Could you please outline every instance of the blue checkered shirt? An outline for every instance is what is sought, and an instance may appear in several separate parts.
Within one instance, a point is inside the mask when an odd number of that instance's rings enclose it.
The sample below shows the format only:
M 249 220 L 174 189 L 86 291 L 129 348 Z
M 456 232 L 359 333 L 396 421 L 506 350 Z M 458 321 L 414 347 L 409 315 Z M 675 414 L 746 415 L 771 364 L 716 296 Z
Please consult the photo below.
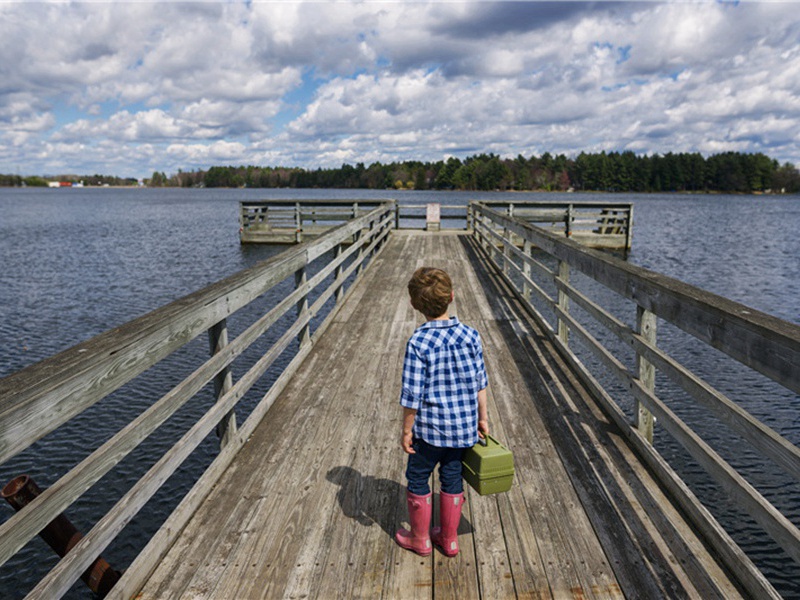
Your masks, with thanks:
M 429 321 L 417 328 L 407 343 L 402 376 L 401 406 L 417 410 L 412 431 L 414 436 L 438 447 L 464 448 L 473 446 L 478 441 L 477 430 L 478 408 L 477 393 L 488 386 L 480 337 L 477 331 L 460 323 L 456 317 L 447 320 Z

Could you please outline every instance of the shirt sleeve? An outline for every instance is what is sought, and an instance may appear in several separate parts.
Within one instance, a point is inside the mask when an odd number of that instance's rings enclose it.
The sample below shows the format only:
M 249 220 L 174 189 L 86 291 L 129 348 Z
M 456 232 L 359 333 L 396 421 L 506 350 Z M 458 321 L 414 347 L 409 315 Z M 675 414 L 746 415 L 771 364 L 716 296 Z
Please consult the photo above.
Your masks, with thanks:
M 485 366 L 481 341 L 480 336 L 478 336 L 476 346 L 476 371 L 478 383 L 479 385 L 478 390 L 485 389 L 488 385 L 488 379 Z
M 425 383 L 427 372 L 427 368 L 425 362 L 419 355 L 416 349 L 410 341 L 406 347 L 402 377 L 402 386 L 400 402 L 403 407 L 418 410 L 422 401 L 425 389 Z

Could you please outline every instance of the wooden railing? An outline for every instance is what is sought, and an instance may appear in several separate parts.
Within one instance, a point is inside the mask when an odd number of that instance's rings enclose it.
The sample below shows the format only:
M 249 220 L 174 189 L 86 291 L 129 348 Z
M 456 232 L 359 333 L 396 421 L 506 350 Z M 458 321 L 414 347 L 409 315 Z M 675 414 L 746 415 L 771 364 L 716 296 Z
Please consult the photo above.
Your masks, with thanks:
M 263 417 L 299 363 L 305 357 L 340 305 L 346 285 L 357 277 L 394 227 L 395 211 L 393 202 L 387 202 L 310 242 L 289 249 L 275 257 L 10 376 L 0 380 L 0 465 L 207 331 L 213 355 L 179 383 L 25 507 L 0 526 L 0 565 L 6 562 L 53 519 L 67 509 L 164 422 L 213 380 L 217 400 L 185 433 L 45 577 L 30 594 L 31 599 L 61 597 L 211 431 L 222 424 L 220 453 L 115 587 L 111 595 L 121 598 L 154 568 L 177 533 Z M 294 289 L 234 339 L 228 340 L 226 319 L 286 280 L 294 280 Z M 241 398 L 288 348 L 298 345 L 295 356 L 239 428 L 232 412 Z M 282 316 L 296 314 L 286 331 L 280 330 L 278 340 L 234 383 L 229 366 L 275 325 Z M 311 331 L 313 317 L 323 316 L 328 315 Z
M 240 203 L 240 238 L 242 243 L 273 243 L 282 244 L 297 243 L 318 236 L 332 228 L 364 214 L 389 201 L 381 200 L 285 200 L 278 199 L 259 201 L 244 201 Z
M 284 244 L 297 243 L 320 235 L 329 229 L 367 212 L 384 202 L 383 200 L 314 200 L 310 199 L 242 201 L 240 205 L 240 239 L 242 243 L 271 243 Z M 399 203 L 395 201 L 395 228 L 426 229 L 426 204 Z M 455 229 L 467 229 L 467 204 L 441 204 L 439 214 L 442 228 Z
M 800 480 L 800 449 L 762 423 L 671 356 L 657 342 L 656 328 L 657 318 L 671 323 L 706 344 L 709 351 L 714 347 L 793 392 L 800 393 L 800 327 L 662 275 L 637 267 L 603 252 L 594 251 L 483 204 L 473 202 L 476 235 L 481 245 L 560 352 L 567 358 L 647 464 L 754 597 L 779 597 L 771 585 L 652 445 L 654 419 L 714 478 L 737 507 L 753 517 L 793 560 L 800 563 L 800 530 L 686 424 L 655 391 L 656 369 L 751 444 L 771 463 L 780 466 L 792 480 Z M 629 326 L 571 283 L 570 274 L 583 273 L 634 306 L 637 324 Z M 631 394 L 635 403 L 633 423 L 623 410 L 619 397 L 612 397 L 570 345 L 574 336 L 606 372 L 614 375 Z M 635 366 L 630 368 L 591 332 L 599 328 L 635 351 Z M 570 310 L 571 302 L 582 310 Z M 549 322 L 543 313 L 554 315 Z
M 383 201 L 377 200 L 313 200 L 309 199 L 242 201 L 240 205 L 240 238 L 243 243 L 272 243 L 285 244 L 296 243 L 319 235 L 328 229 L 375 208 Z M 574 239 L 590 247 L 627 250 L 632 246 L 633 203 L 515 201 L 483 202 L 486 206 L 505 211 L 508 215 L 545 228 L 557 234 Z M 437 229 L 472 229 L 472 218 L 468 204 L 437 204 Z M 395 202 L 396 210 L 395 228 L 427 229 L 427 203 Z
M 521 201 L 505 202 L 493 201 L 482 204 L 496 210 L 504 211 L 506 214 L 564 237 L 568 237 L 589 247 L 628 250 L 632 247 L 633 203 L 561 202 Z

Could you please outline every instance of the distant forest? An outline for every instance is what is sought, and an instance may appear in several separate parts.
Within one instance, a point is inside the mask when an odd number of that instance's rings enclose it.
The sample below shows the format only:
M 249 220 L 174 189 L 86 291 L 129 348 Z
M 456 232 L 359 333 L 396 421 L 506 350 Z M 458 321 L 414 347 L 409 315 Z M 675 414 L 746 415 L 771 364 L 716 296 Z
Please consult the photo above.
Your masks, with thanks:
M 214 166 L 204 171 L 179 172 L 170 176 L 156 171 L 144 184 L 153 187 L 344 188 L 489 191 L 560 191 L 651 192 L 792 193 L 800 192 L 800 172 L 790 162 L 783 165 L 761 153 L 752 154 L 729 152 L 704 157 L 698 153 L 669 153 L 662 155 L 637 155 L 632 152 L 580 153 L 575 159 L 548 153 L 538 156 L 503 159 L 494 154 L 473 155 L 463 160 L 453 157 L 445 161 L 431 162 L 412 161 L 348 165 L 337 168 L 309 170 L 298 168 L 246 166 Z M 96 175 L 80 176 L 73 175 L 50 179 L 75 182 L 82 181 L 87 185 L 131 185 L 135 180 Z M 22 178 L 10 175 L 0 175 L 0 186 L 47 185 L 46 178 Z
M 431 162 L 409 161 L 384 164 L 377 162 L 368 166 L 343 164 L 340 168 L 308 170 L 297 168 L 244 166 L 216 166 L 204 171 L 177 174 L 169 178 L 162 173 L 154 173 L 149 185 L 274 188 L 345 188 L 492 191 L 496 190 L 537 191 L 559 191 L 652 192 L 795 193 L 800 191 L 800 172 L 790 163 L 783 165 L 763 154 L 723 153 L 704 158 L 700 153 L 638 156 L 632 152 L 582 153 L 575 158 L 546 153 L 538 157 L 503 159 L 494 154 L 479 154 L 462 160 L 452 157 L 445 161 Z

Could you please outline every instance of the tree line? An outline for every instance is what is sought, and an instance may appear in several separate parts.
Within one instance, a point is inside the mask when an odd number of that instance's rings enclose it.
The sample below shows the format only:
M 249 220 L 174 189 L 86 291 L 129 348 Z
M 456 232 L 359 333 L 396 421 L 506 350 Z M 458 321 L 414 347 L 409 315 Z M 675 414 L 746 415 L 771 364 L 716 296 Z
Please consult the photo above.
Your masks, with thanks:
M 435 162 L 407 161 L 402 162 L 344 165 L 338 168 L 307 170 L 299 168 L 244 166 L 216 166 L 204 171 L 180 174 L 171 178 L 161 177 L 162 185 L 271 188 L 349 188 L 482 191 L 507 190 L 645 192 L 795 193 L 800 191 L 800 173 L 790 162 L 783 165 L 761 153 L 753 154 L 730 152 L 704 157 L 698 153 L 669 153 L 662 155 L 637 155 L 632 152 L 582 153 L 574 158 L 546 153 L 541 156 L 502 158 L 495 154 L 478 154 L 462 160 L 455 157 Z
M 138 185 L 138 180 L 135 178 L 104 175 L 97 174 L 91 175 L 63 175 L 43 177 L 37 175 L 24 177 L 19 175 L 0 174 L 0 187 L 47 187 L 50 182 L 68 182 L 72 184 L 83 183 L 86 185 L 99 186 L 127 186 Z
M 639 155 L 629 151 L 602 153 L 581 153 L 575 158 L 547 153 L 539 156 L 504 158 L 492 153 L 469 156 L 463 160 L 454 157 L 434 162 L 411 161 L 349 165 L 333 168 L 304 169 L 297 167 L 244 166 L 213 166 L 206 170 L 181 171 L 170 176 L 156 171 L 144 184 L 153 187 L 349 188 L 487 191 L 501 190 L 532 191 L 677 192 L 764 193 L 797 193 L 800 189 L 800 171 L 791 163 L 780 164 L 762 153 L 726 152 L 705 157 L 699 153 L 675 153 Z M 50 180 L 85 181 L 86 185 L 136 185 L 136 179 L 92 175 Z M 17 175 L 0 175 L 0 186 L 47 185 L 47 180 L 40 177 L 22 178 Z

